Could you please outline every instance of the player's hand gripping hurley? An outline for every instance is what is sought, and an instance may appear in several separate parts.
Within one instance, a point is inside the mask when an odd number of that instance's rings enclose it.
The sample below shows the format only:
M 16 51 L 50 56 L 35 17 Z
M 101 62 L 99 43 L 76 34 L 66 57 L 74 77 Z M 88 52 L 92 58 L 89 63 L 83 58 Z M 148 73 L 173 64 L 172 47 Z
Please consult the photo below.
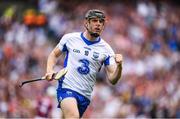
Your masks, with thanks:
M 67 68 L 64 68 L 58 72 L 53 74 L 53 79 L 57 80 L 64 76 L 67 72 Z M 24 84 L 33 82 L 37 81 L 46 80 L 46 78 L 44 75 L 43 77 L 34 79 L 33 80 L 29 80 L 21 82 L 22 83 L 18 86 L 21 87 L 24 85 Z

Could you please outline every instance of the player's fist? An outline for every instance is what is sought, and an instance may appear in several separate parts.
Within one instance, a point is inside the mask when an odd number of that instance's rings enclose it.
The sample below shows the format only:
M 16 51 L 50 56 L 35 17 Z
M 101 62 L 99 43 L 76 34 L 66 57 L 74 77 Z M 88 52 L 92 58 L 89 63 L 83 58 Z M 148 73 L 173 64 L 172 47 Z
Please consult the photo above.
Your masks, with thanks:
M 53 72 L 49 73 L 46 73 L 45 75 L 45 79 L 49 81 L 52 81 L 54 78 L 55 73 Z
M 115 54 L 115 60 L 117 64 L 121 64 L 123 60 L 123 56 L 120 54 Z

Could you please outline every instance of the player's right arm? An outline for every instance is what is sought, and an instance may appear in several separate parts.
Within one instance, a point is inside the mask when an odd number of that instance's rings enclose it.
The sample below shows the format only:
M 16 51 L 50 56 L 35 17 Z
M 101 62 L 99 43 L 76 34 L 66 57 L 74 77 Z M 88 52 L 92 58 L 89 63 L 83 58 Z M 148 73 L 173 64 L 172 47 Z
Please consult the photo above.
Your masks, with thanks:
M 52 80 L 53 76 L 54 73 L 55 75 L 54 67 L 56 64 L 58 57 L 64 52 L 68 51 L 67 47 L 66 46 L 67 42 L 69 38 L 69 35 L 64 35 L 61 39 L 57 46 L 55 47 L 49 55 L 47 61 L 47 65 L 46 74 L 45 76 L 47 80 Z
M 54 68 L 54 67 L 56 64 L 58 58 L 62 53 L 63 52 L 59 49 L 58 44 L 52 51 L 49 55 L 47 60 L 47 64 L 46 75 L 45 76 L 47 80 L 52 80 L 53 74 L 55 73 Z

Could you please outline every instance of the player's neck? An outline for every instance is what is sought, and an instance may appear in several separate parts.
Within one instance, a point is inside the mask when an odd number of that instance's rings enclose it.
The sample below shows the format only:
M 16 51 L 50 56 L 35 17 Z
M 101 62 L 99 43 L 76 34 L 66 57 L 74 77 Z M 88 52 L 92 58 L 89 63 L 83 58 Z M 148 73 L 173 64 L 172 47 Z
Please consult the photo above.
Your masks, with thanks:
M 90 35 L 86 30 L 83 34 L 86 39 L 90 41 L 93 41 L 97 40 L 97 37 L 92 37 L 94 36 Z

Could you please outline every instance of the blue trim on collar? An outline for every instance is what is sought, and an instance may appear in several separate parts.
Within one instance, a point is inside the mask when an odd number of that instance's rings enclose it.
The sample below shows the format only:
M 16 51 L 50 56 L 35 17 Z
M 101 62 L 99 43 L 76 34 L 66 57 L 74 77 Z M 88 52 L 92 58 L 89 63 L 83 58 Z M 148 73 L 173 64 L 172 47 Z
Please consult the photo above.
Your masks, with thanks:
M 81 33 L 81 37 L 86 44 L 89 45 L 90 45 L 100 42 L 101 38 L 99 37 L 98 36 L 97 40 L 93 41 L 91 41 L 87 39 L 83 36 L 83 33 Z

